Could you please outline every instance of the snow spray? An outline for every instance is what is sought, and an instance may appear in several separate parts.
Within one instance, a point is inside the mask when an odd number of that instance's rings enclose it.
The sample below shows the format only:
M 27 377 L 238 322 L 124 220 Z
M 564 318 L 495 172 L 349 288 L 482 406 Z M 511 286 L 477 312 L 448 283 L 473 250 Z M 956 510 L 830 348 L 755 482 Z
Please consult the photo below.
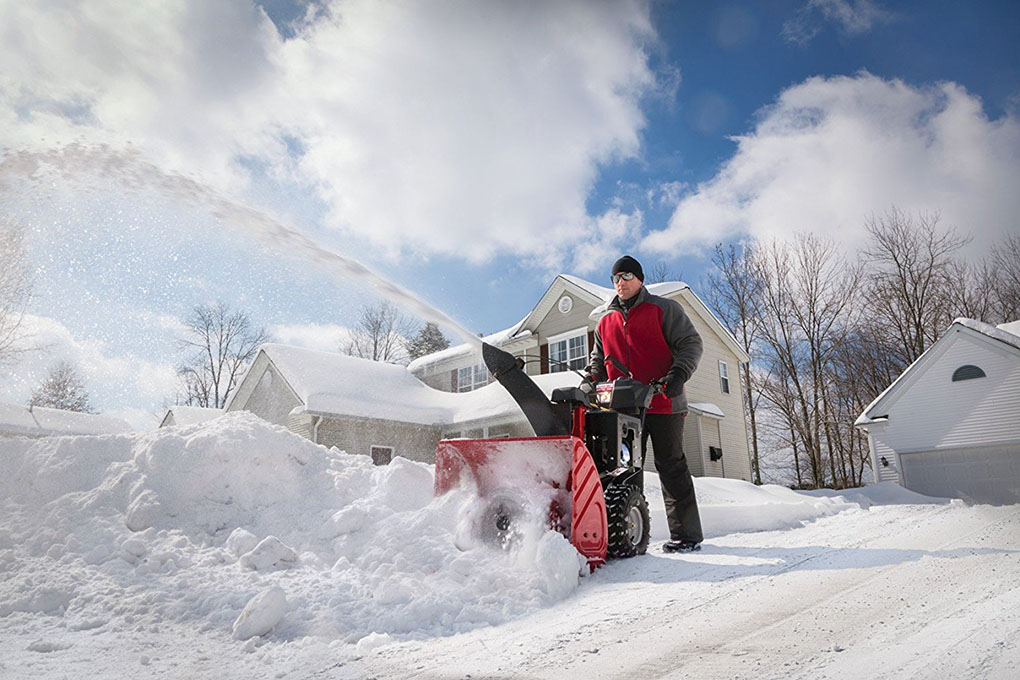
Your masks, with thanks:
M 29 180 L 39 177 L 51 166 L 67 181 L 85 175 L 97 175 L 107 180 L 114 181 L 125 190 L 152 190 L 206 210 L 237 233 L 254 237 L 262 244 L 287 257 L 305 260 L 335 276 L 356 278 L 366 282 L 377 292 L 398 306 L 424 319 L 452 329 L 468 343 L 480 345 L 479 338 L 447 315 L 428 304 L 406 289 L 373 272 L 357 261 L 324 248 L 297 230 L 256 209 L 227 198 L 195 180 L 159 168 L 133 150 L 121 151 L 105 145 L 87 145 L 76 143 L 44 151 L 25 151 L 5 152 L 0 158 L 0 178 L 9 174 Z

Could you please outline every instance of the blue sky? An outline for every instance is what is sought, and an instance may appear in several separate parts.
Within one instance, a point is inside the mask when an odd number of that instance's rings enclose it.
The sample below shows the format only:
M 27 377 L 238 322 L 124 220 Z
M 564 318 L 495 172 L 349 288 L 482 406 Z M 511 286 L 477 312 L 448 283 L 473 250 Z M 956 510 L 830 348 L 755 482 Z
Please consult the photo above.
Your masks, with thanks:
M 0 400 L 23 402 L 51 363 L 66 357 L 81 365 L 96 407 L 144 423 L 173 392 L 181 321 L 193 305 L 220 300 L 245 310 L 283 341 L 328 348 L 376 295 L 362 279 L 328 274 L 266 246 L 258 230 L 209 213 L 207 198 L 215 194 L 256 209 L 420 295 L 473 331 L 489 334 L 526 315 L 558 271 L 605 283 L 607 268 L 622 251 L 636 255 L 649 271 L 657 262 L 697 287 L 714 244 L 811 232 L 836 240 L 850 256 L 861 243 L 864 219 L 894 204 L 906 210 L 941 211 L 943 223 L 973 235 L 973 258 L 1015 226 L 1020 206 L 1020 2 L 886 2 L 859 0 L 796 0 L 768 2 L 394 2 L 172 1 L 149 7 L 126 2 L 0 2 L 0 144 L 6 159 L 0 178 L 0 200 L 7 218 L 24 228 L 37 283 L 27 325 L 43 347 L 0 379 Z M 194 180 L 200 192 L 167 189 L 179 175 Z M 40 162 L 31 176 L 11 156 Z

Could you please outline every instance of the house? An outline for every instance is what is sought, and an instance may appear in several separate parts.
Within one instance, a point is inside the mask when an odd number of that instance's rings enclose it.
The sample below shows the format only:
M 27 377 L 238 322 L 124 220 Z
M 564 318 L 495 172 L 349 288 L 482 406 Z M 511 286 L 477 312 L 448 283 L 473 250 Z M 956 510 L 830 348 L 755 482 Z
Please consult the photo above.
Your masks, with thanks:
M 78 412 L 42 407 L 28 407 L 0 401 L 0 438 L 11 438 L 15 437 L 38 438 L 50 436 L 73 435 L 96 435 L 119 434 L 130 432 L 134 429 L 126 422 L 118 418 L 102 415 Z
M 433 462 L 438 440 L 451 437 L 528 436 L 533 434 L 518 406 L 501 386 L 495 383 L 469 393 L 455 393 L 430 388 L 402 366 L 326 352 L 270 343 L 261 346 L 253 363 L 237 387 L 225 411 L 247 410 L 320 444 L 371 456 L 376 463 L 386 464 L 396 455 L 425 462 Z M 573 373 L 546 376 L 538 382 L 548 396 L 555 387 L 576 386 L 580 381 Z
M 678 301 L 691 319 L 704 342 L 704 352 L 699 367 L 687 385 L 690 414 L 684 433 L 684 447 L 692 474 L 751 480 L 751 473 L 739 365 L 750 360 L 734 338 L 686 284 L 678 282 L 648 284 L 648 292 Z M 613 290 L 573 276 L 558 275 L 529 314 L 514 326 L 482 339 L 525 360 L 526 371 L 535 379 L 558 374 L 572 375 L 569 370 L 584 367 L 587 363 L 597 322 L 615 294 Z M 474 345 L 463 344 L 414 360 L 407 368 L 425 383 L 439 390 L 462 393 L 486 387 L 491 381 Z M 474 436 L 495 424 L 476 419 L 471 430 L 462 430 L 462 436 Z
M 208 421 L 223 414 L 223 409 L 175 405 L 169 408 L 158 426 L 160 428 L 176 426 L 185 426 L 203 423 Z
M 855 425 L 867 431 L 876 481 L 892 481 L 925 495 L 957 497 L 979 503 L 1020 503 L 1020 321 L 996 326 L 969 319 L 957 318 L 947 331 L 862 412 Z

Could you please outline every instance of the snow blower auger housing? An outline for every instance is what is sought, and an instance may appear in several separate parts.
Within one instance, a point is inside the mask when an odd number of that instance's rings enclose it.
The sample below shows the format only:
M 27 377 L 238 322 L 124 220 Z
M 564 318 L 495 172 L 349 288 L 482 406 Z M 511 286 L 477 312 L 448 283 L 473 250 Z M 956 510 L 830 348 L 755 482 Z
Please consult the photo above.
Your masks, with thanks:
M 608 558 L 627 557 L 645 553 L 649 538 L 649 513 L 643 490 L 643 463 L 641 449 L 642 419 L 653 395 L 652 388 L 628 377 L 596 385 L 593 394 L 576 387 L 555 389 L 550 400 L 524 371 L 522 360 L 483 342 L 483 358 L 490 372 L 518 403 L 535 432 L 535 438 L 457 439 L 439 441 L 436 456 L 435 495 L 441 495 L 459 485 L 467 477 L 475 486 L 484 506 L 476 512 L 473 530 L 477 539 L 504 546 L 514 541 L 515 523 L 528 513 L 548 518 L 548 526 L 563 533 L 594 569 Z M 528 508 L 537 498 L 548 507 Z M 521 493 L 526 487 L 532 494 Z

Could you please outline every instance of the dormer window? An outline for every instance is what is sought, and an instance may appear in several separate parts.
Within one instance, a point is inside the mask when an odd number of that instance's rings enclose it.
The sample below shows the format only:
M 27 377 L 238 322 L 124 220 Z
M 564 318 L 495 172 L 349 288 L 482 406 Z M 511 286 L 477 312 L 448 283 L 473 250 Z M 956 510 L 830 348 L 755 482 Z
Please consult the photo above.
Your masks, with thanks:
M 974 365 L 964 365 L 953 371 L 952 380 L 954 382 L 986 377 L 986 375 L 982 369 Z

